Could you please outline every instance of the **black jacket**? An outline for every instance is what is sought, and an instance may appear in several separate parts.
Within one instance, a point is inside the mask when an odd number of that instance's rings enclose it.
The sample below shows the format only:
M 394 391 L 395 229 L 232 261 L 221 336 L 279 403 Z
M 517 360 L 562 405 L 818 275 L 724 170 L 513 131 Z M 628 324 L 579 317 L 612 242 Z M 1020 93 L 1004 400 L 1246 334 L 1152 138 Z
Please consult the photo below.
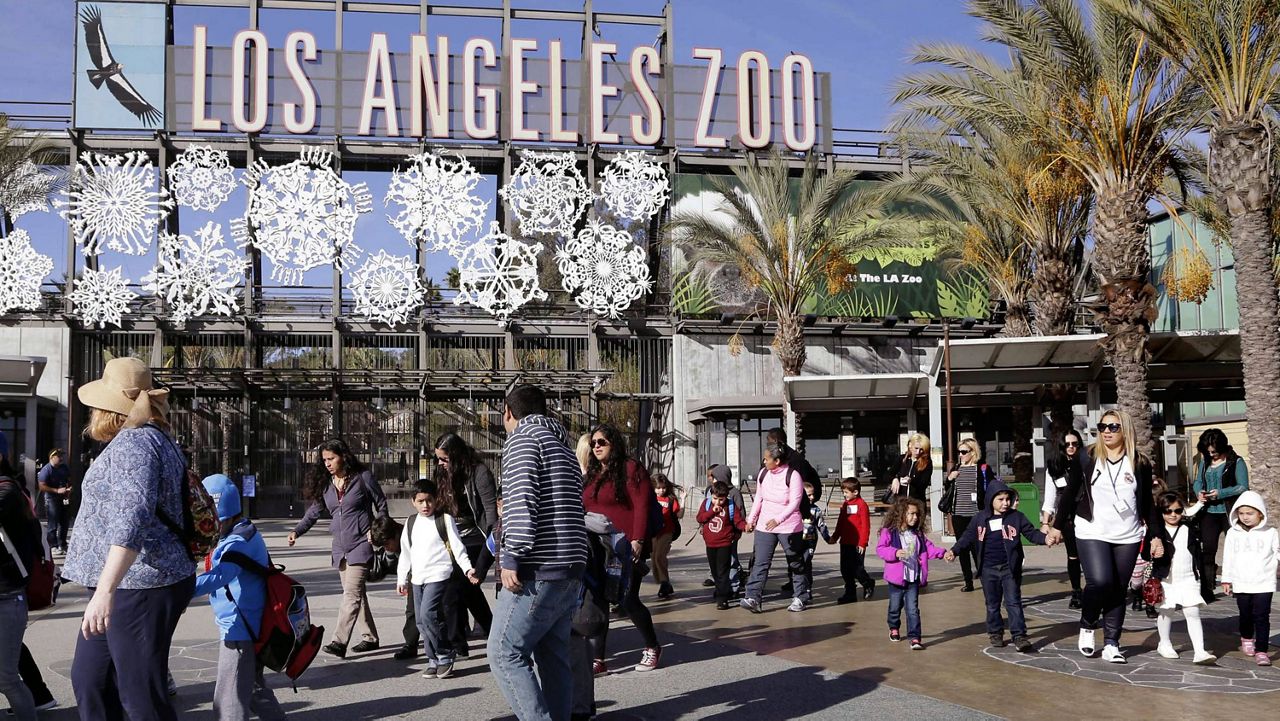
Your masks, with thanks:
M 1082 483 L 1085 472 L 1085 461 L 1084 452 L 1080 451 L 1072 461 L 1064 455 L 1049 465 L 1049 482 L 1056 478 L 1064 478 L 1067 482 L 1066 488 L 1056 495 L 1055 508 L 1051 509 L 1055 516 L 1061 516 L 1064 512 L 1065 500 L 1068 496 L 1068 488 L 1079 488 Z M 1065 529 L 1064 532 L 1070 531 L 1072 529 Z
M 918 469 L 915 463 L 911 461 L 910 457 L 904 455 L 899 471 L 899 477 L 905 477 L 909 479 L 906 488 L 901 490 L 911 497 L 923 501 L 927 501 L 933 470 L 932 460 L 926 457 L 926 464 L 923 470 Z
M 0 543 L 0 594 L 20 592 L 27 587 L 27 577 L 19 570 L 18 559 L 28 574 L 41 554 L 40 527 L 32 511 L 30 500 L 20 482 L 6 476 L 0 479 L 0 525 L 20 557 L 15 560 L 4 545 Z
M 1171 571 L 1173 559 L 1176 552 L 1173 537 L 1162 520 L 1149 524 L 1142 552 L 1143 557 L 1152 563 L 1152 576 L 1162 581 L 1167 579 Z M 1202 546 L 1199 519 L 1183 518 L 1176 533 L 1188 533 L 1188 551 L 1191 555 L 1193 572 L 1196 579 L 1200 580 L 1202 568 Z M 1164 550 L 1163 557 L 1156 559 L 1151 558 L 1151 541 L 1157 538 L 1161 540 Z
M 1054 522 L 1054 528 L 1064 532 L 1074 532 L 1074 520 L 1078 516 L 1092 522 L 1093 511 L 1092 484 L 1101 472 L 1101 465 L 1107 460 L 1094 458 L 1084 468 L 1084 473 L 1075 479 L 1068 477 L 1067 487 L 1063 489 L 1058 505 L 1058 512 Z M 1140 453 L 1134 463 L 1134 471 L 1138 488 L 1137 496 L 1138 512 L 1138 519 L 1150 528 L 1154 523 L 1163 521 L 1155 516 L 1155 507 L 1152 489 L 1153 475 L 1153 468 L 1150 460 Z
M 1018 499 L 1017 492 L 997 479 L 986 487 L 986 496 L 990 501 L 985 508 L 976 515 L 952 549 L 957 556 L 976 545 L 977 551 L 977 572 L 981 572 L 985 554 L 985 544 L 995 539 L 989 529 L 988 522 L 996 517 L 992 509 L 992 503 L 996 495 L 1003 491 L 1009 491 L 1015 505 Z M 1024 558 L 1021 542 L 1021 536 L 1038 545 L 1046 544 L 1046 536 L 1022 513 L 1012 508 L 1002 516 L 1004 527 L 1016 529 L 1017 533 L 1010 537 L 1003 537 L 999 539 L 1003 543 L 1012 573 L 1017 579 L 1021 576 Z

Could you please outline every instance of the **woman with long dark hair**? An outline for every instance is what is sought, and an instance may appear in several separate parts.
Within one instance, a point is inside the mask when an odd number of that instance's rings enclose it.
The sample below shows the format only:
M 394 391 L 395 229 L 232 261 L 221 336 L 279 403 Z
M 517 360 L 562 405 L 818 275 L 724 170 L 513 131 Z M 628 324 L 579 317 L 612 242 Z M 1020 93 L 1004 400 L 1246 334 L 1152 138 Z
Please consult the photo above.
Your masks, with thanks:
M 1065 432 L 1059 447 L 1059 456 L 1049 464 L 1042 513 L 1042 530 L 1047 532 L 1053 525 L 1065 495 L 1062 491 L 1069 485 L 1079 486 L 1085 470 L 1085 459 L 1084 442 L 1081 435 L 1075 430 Z M 1081 609 L 1082 578 L 1079 554 L 1073 529 L 1069 527 L 1062 531 L 1067 553 L 1067 568 L 1072 590 L 1069 605 L 1071 609 Z
M 1093 458 L 1078 482 L 1070 479 L 1061 494 L 1054 526 L 1061 541 L 1068 529 L 1074 533 L 1085 580 L 1078 647 L 1084 656 L 1092 657 L 1097 647 L 1095 633 L 1101 621 L 1104 631 L 1103 659 L 1112 663 L 1127 663 L 1119 645 L 1126 609 L 1126 591 L 1148 526 L 1153 522 L 1154 502 L 1152 491 L 1153 469 L 1150 460 L 1136 450 L 1132 418 L 1120 409 L 1105 412 L 1098 425 L 1099 437 L 1093 448 Z M 1163 543 L 1157 538 L 1151 538 L 1151 554 L 1161 554 Z
M 658 501 L 647 469 L 629 456 L 622 434 L 612 426 L 603 423 L 591 431 L 591 451 L 583 493 L 583 502 L 586 512 L 603 514 L 630 539 L 634 560 L 629 586 L 622 606 L 643 638 L 645 646 L 637 671 L 649 671 L 658 668 L 661 650 L 650 612 L 639 598 L 641 581 L 647 569 L 644 561 L 651 550 L 651 539 L 658 529 L 649 529 L 650 508 Z M 600 636 L 588 639 L 592 647 L 594 672 L 598 674 L 606 672 L 605 656 L 607 633 L 607 625 Z
M 334 439 L 319 445 L 321 462 L 312 468 L 304 488 L 304 495 L 311 503 L 305 514 L 288 537 L 288 545 L 293 547 L 297 538 L 308 532 L 326 511 L 332 519 L 330 526 L 332 566 L 339 571 L 343 594 L 332 642 L 323 647 L 327 653 L 344 658 L 348 650 L 348 643 L 358 622 L 361 628 L 361 641 L 349 649 L 357 653 L 379 649 L 379 638 L 367 595 L 366 584 L 373 553 L 369 535 L 374 519 L 387 515 L 387 500 L 381 487 L 374 479 L 372 473 L 355 455 L 344 441 Z
M 1247 464 L 1234 450 L 1224 432 L 1217 428 L 1210 428 L 1201 434 L 1197 446 L 1200 459 L 1196 467 L 1193 484 L 1193 491 L 1198 501 L 1207 504 L 1200 515 L 1201 567 L 1203 571 L 1200 577 L 1201 592 L 1206 604 L 1215 601 L 1216 561 L 1220 536 L 1229 529 L 1229 514 L 1238 496 L 1249 488 L 1249 477 Z
M 435 467 L 434 479 L 438 488 L 437 507 L 453 516 L 467 555 L 473 565 L 478 562 L 481 551 L 497 517 L 496 501 L 497 491 L 493 474 L 481 461 L 475 450 L 455 433 L 445 433 L 437 439 L 434 448 Z M 459 656 L 465 658 L 469 655 L 467 641 L 467 612 L 487 633 L 492 620 L 492 613 L 481 587 L 470 582 L 455 565 L 450 590 L 445 597 L 445 616 L 447 629 L 452 632 L 454 648 Z

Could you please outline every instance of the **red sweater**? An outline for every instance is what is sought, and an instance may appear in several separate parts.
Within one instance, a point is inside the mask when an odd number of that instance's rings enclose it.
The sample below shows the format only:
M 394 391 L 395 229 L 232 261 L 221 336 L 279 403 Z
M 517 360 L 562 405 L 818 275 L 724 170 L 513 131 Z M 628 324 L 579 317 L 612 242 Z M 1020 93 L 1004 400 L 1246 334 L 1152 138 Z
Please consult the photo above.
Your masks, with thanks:
M 669 535 L 673 535 L 675 531 L 675 525 L 681 511 L 681 507 L 678 499 L 673 495 L 666 496 L 658 496 L 657 499 L 663 510 L 663 527 L 656 536 Z
M 596 492 L 595 477 L 588 478 L 583 488 L 583 502 L 586 512 L 600 513 L 608 517 L 614 526 L 631 540 L 645 541 L 649 536 L 647 527 L 652 498 L 656 498 L 648 472 L 635 459 L 629 459 L 626 464 L 628 506 L 616 502 L 612 483 L 606 482 L 600 486 L 598 496 Z
M 746 522 L 743 510 L 739 507 L 735 506 L 733 510 L 733 519 L 728 519 L 729 509 L 728 504 L 722 509 L 709 508 L 706 501 L 698 507 L 697 522 L 702 524 L 702 533 L 707 548 L 716 548 L 728 546 L 745 530 Z
M 865 549 L 869 543 L 870 525 L 870 513 L 868 505 L 860 498 L 855 498 L 851 501 L 847 501 L 842 504 L 834 531 L 831 537 L 834 542 L 837 538 L 842 545 L 856 545 L 861 549 Z

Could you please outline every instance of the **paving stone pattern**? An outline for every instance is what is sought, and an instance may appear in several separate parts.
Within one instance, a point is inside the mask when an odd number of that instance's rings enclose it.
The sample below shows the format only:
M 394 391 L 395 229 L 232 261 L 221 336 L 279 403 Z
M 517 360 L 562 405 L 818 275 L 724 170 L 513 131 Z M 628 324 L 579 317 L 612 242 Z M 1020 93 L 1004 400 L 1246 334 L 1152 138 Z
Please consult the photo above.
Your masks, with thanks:
M 1038 642 L 1033 653 L 1020 653 L 1011 646 L 984 649 L 984 653 L 991 658 L 1018 666 L 1119 684 L 1176 690 L 1236 694 L 1250 694 L 1280 691 L 1280 667 L 1259 667 L 1252 659 L 1244 657 L 1237 648 L 1215 648 L 1212 639 L 1223 637 L 1236 638 L 1236 607 L 1233 599 L 1225 598 L 1201 609 L 1211 650 L 1220 656 L 1215 666 L 1198 666 L 1191 663 L 1192 655 L 1183 624 L 1176 619 L 1173 628 L 1174 643 L 1182 657 L 1178 660 L 1161 658 L 1153 648 L 1128 645 L 1124 648 L 1129 663 L 1122 665 L 1105 662 L 1100 657 L 1086 658 L 1079 653 L 1074 636 L 1057 642 Z M 1078 622 L 1079 611 L 1068 608 L 1069 598 L 1056 594 L 1024 600 L 1024 607 L 1028 616 L 1037 616 L 1061 623 Z M 1125 631 L 1146 634 L 1155 631 L 1155 619 L 1148 619 L 1145 613 L 1130 611 L 1126 614 Z M 1273 608 L 1272 628 L 1280 631 L 1280 615 Z M 1277 638 L 1273 638 L 1272 647 L 1275 651 Z

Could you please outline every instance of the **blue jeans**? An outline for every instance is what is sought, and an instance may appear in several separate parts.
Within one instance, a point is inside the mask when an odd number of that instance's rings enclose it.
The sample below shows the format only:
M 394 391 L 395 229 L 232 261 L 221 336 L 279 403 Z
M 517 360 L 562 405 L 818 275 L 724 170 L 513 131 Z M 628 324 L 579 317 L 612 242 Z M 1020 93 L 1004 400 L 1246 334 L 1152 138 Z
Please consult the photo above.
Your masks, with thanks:
M 499 689 L 520 721 L 567 721 L 571 714 L 573 695 L 572 670 L 569 662 L 571 619 L 580 602 L 582 583 L 577 578 L 541 581 L 524 581 L 521 591 L 513 593 L 504 588 L 499 590 L 487 647 L 490 667 Z M 537 662 L 536 676 L 532 665 Z
M 800 532 L 785 534 L 777 534 L 757 529 L 754 534 L 753 557 L 750 576 L 748 580 L 745 597 L 761 601 L 776 547 L 780 544 L 783 549 L 789 570 L 792 574 L 793 590 L 793 597 L 808 602 L 811 598 L 804 557 L 805 545 Z
M 918 602 L 919 584 L 916 580 L 901 586 L 889 582 L 889 602 L 887 618 L 889 629 L 900 629 L 901 613 L 905 605 L 908 626 L 907 633 L 907 639 L 918 639 L 922 637 L 921 623 Z
M 415 618 L 420 635 L 425 639 L 426 655 L 430 664 L 450 664 L 454 661 L 455 651 L 451 633 L 446 630 L 445 601 L 446 594 L 450 591 L 450 580 L 438 582 L 412 585 L 412 590 L 415 603 Z
M 1027 631 L 1020 591 L 1020 585 L 1007 564 L 996 566 L 984 565 L 981 572 L 981 582 L 985 598 L 987 613 L 986 623 L 988 634 L 1003 634 L 1004 624 L 1000 609 L 1002 598 L 1009 617 L 1009 629 L 1014 638 L 1026 636 Z
M 28 606 L 25 592 L 0 595 L 0 694 L 6 697 L 17 721 L 37 721 L 32 694 L 19 675 L 19 662 L 22 655 L 23 637 L 28 617 Z
M 67 517 L 69 508 L 63 504 L 63 497 L 59 495 L 45 494 L 44 498 L 45 502 L 46 518 L 48 528 L 46 536 L 50 548 L 59 548 L 65 550 L 67 545 L 68 527 Z

